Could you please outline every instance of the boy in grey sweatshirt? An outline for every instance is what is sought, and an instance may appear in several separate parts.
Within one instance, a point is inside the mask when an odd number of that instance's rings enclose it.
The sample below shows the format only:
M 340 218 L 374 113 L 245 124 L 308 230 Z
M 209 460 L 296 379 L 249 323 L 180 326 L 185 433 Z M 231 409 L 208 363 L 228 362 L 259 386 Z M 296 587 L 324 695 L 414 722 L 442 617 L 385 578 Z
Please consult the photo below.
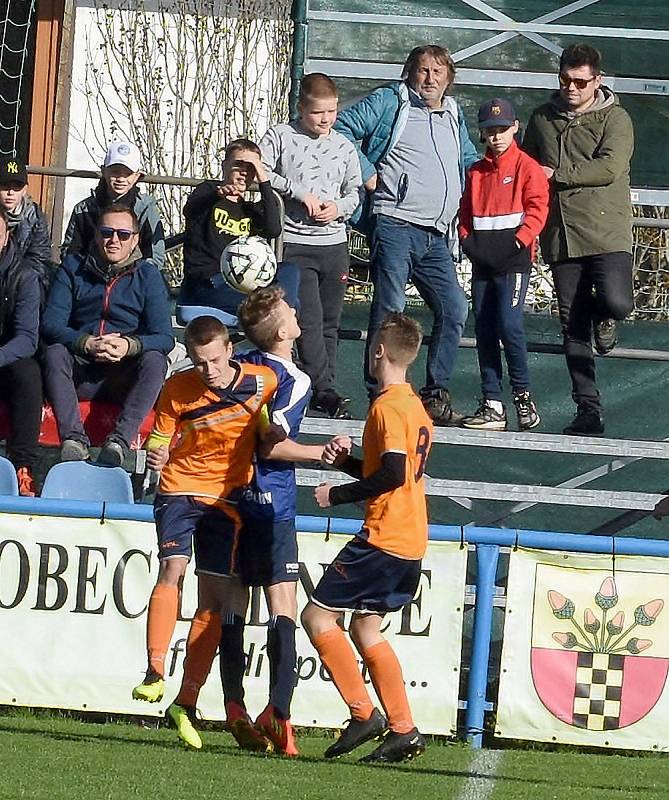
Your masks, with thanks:
M 351 418 L 346 408 L 348 400 L 340 395 L 335 388 L 337 334 L 348 276 L 349 262 L 345 221 L 353 214 L 359 203 L 362 182 L 358 156 L 354 147 L 346 138 L 332 129 L 337 113 L 338 94 L 334 82 L 323 74 L 313 73 L 304 77 L 301 84 L 298 121 L 271 127 L 260 141 L 263 164 L 268 171 L 271 184 L 285 199 L 286 215 L 284 226 L 284 260 L 300 266 L 300 326 L 303 332 L 297 343 L 302 366 L 312 380 L 313 392 L 311 408 L 335 418 Z

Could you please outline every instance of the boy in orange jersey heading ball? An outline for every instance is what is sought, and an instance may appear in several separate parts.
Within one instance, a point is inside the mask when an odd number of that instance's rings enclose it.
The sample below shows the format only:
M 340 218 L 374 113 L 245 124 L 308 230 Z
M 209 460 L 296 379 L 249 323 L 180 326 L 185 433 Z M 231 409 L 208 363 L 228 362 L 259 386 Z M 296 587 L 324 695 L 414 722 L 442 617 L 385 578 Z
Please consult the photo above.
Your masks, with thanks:
M 321 508 L 366 499 L 364 522 L 360 532 L 341 551 L 323 575 L 302 615 L 302 622 L 326 669 L 350 711 L 351 719 L 338 740 L 325 751 L 326 758 L 341 756 L 390 729 L 380 745 L 362 760 L 373 762 L 397 762 L 422 754 L 426 742 L 415 726 L 407 699 L 401 667 L 392 647 L 380 631 L 386 613 L 398 610 L 411 601 L 419 584 L 422 558 L 427 546 L 428 525 L 423 474 L 432 439 L 432 422 L 406 379 L 406 369 L 416 358 L 421 342 L 421 326 L 403 314 L 393 312 L 384 320 L 373 341 L 373 375 L 378 382 L 379 394 L 371 406 L 363 433 L 363 462 L 348 455 L 350 440 L 346 436 L 327 446 L 323 458 L 359 480 L 337 487 L 324 483 L 315 489 L 315 500 Z M 386 717 L 371 703 L 354 652 L 338 622 L 345 610 L 352 612 L 349 635 L 368 670 Z
M 164 694 L 164 662 L 178 617 L 179 588 L 194 546 L 198 589 L 198 607 L 188 634 L 183 682 L 179 694 L 167 712 L 176 724 L 180 737 L 197 750 L 203 745 L 192 723 L 196 697 L 208 674 L 221 634 L 221 613 L 246 614 L 247 593 L 235 571 L 241 524 L 235 503 L 252 476 L 252 463 L 263 406 L 272 398 L 277 386 L 276 373 L 268 367 L 232 361 L 233 350 L 226 327 L 213 317 L 205 316 L 193 320 L 186 328 L 186 344 L 194 369 L 176 374 L 167 381 L 158 399 L 154 429 L 147 443 L 149 468 L 162 471 L 153 510 L 158 534 L 160 569 L 150 600 L 147 621 L 147 644 L 148 666 L 144 681 L 133 690 L 133 698 L 157 703 Z M 170 452 L 169 445 L 176 433 L 180 439 Z

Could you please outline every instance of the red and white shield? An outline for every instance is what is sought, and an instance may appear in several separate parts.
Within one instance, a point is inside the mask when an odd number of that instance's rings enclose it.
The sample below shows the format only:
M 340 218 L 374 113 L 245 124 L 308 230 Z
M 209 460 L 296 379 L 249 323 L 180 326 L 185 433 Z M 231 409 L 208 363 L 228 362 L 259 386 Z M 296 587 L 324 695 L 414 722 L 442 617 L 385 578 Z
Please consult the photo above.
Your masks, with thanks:
M 646 716 L 658 701 L 663 691 L 669 669 L 669 659 L 649 656 L 587 652 L 540 647 L 531 647 L 531 669 L 534 686 L 542 703 L 556 718 L 569 725 L 590 730 L 614 730 L 631 725 Z

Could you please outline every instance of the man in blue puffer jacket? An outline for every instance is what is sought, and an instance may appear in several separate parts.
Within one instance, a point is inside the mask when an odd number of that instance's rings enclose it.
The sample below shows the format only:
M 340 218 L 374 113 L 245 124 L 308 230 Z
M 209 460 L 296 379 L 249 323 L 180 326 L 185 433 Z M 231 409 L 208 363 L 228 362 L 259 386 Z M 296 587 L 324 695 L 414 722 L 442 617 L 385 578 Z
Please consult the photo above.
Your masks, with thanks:
M 463 417 L 453 410 L 447 386 L 455 364 L 459 341 L 467 315 L 467 302 L 456 276 L 449 245 L 463 187 L 465 170 L 479 158 L 467 132 L 462 112 L 454 99 L 445 95 L 455 76 L 455 65 L 447 50 L 434 44 L 413 48 L 402 71 L 403 81 L 377 90 L 339 115 L 334 128 L 355 143 L 359 154 L 364 183 L 369 195 L 353 225 L 371 236 L 371 276 L 374 286 L 365 359 L 365 375 L 371 397 L 376 391 L 369 370 L 369 346 L 382 319 L 390 312 L 404 310 L 406 282 L 412 281 L 435 317 L 427 359 L 427 380 L 421 394 L 425 407 L 437 425 L 458 424 Z
M 166 357 L 174 345 L 168 296 L 161 274 L 154 264 L 135 253 L 139 238 L 138 219 L 132 210 L 115 204 L 101 211 L 93 249 L 86 255 L 66 256 L 52 286 L 42 321 L 42 334 L 46 345 L 44 378 L 46 391 L 54 410 L 60 435 L 62 460 L 86 460 L 90 441 L 84 431 L 77 399 L 96 399 L 122 404 L 119 416 L 98 457 L 98 463 L 121 467 L 131 442 L 154 403 L 162 386 L 167 364 Z

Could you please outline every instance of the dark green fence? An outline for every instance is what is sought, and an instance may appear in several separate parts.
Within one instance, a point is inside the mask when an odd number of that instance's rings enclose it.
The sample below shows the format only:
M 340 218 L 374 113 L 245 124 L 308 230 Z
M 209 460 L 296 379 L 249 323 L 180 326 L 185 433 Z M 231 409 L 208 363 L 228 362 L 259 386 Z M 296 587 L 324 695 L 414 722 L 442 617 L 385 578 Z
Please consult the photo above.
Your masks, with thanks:
M 556 72 L 560 50 L 574 41 L 585 41 L 603 50 L 607 84 L 617 92 L 634 121 L 637 143 L 632 169 L 633 185 L 642 190 L 633 199 L 640 204 L 669 206 L 669 159 L 663 157 L 669 108 L 669 13 L 666 0 L 578 0 L 569 3 L 558 0 L 428 0 L 379 0 L 373 4 L 363 0 L 298 0 L 293 8 L 301 35 L 306 31 L 304 52 L 300 53 L 302 37 L 297 42 L 293 72 L 298 78 L 301 70 L 327 72 L 337 80 L 344 104 L 355 100 L 379 85 L 398 78 L 406 54 L 416 44 L 433 42 L 448 46 L 459 68 L 454 92 L 473 126 L 477 105 L 494 95 L 512 98 L 522 120 L 557 87 Z

